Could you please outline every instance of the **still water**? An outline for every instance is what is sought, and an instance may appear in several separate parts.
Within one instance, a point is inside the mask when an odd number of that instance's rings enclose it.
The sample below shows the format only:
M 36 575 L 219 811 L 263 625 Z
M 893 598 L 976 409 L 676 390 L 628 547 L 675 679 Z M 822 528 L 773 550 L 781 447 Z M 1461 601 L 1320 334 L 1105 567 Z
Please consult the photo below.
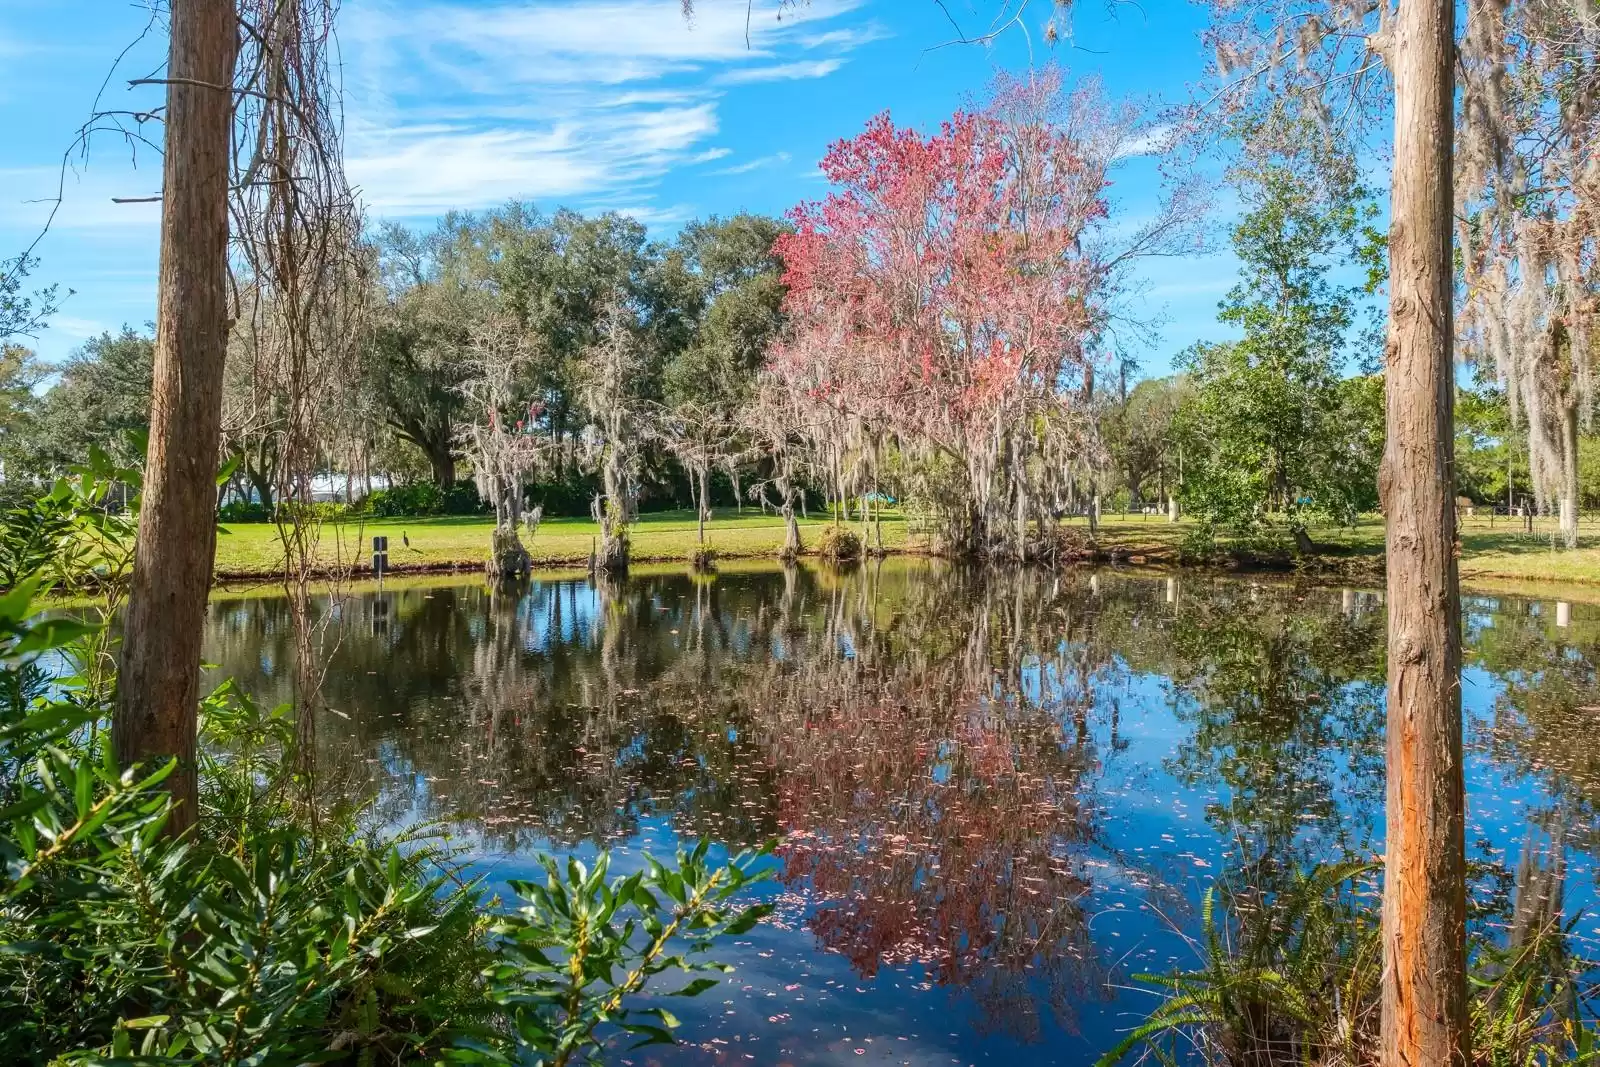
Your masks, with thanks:
M 319 606 L 328 616 L 327 712 L 318 723 L 319 772 L 335 789 L 373 799 L 373 816 L 395 826 L 434 821 L 449 830 L 494 891 L 535 874 L 534 852 L 590 855 L 609 847 L 619 872 L 700 836 L 738 847 L 775 839 L 774 918 L 717 956 L 738 968 L 725 985 L 679 1007 L 681 1048 L 625 1054 L 620 1063 L 942 1064 L 1090 1062 L 1157 1003 L 1132 976 L 1196 964 L 1199 901 L 1215 878 L 1246 863 L 1296 864 L 1374 854 L 1382 840 L 1384 613 L 1378 594 L 1244 579 L 1018 572 L 974 574 L 924 561 L 891 560 L 842 573 L 800 568 L 641 576 L 600 587 L 586 580 L 535 581 L 521 596 L 493 596 L 477 581 L 368 590 Z M 1577 939 L 1600 938 L 1593 859 L 1600 792 L 1600 608 L 1512 598 L 1467 598 L 1468 845 L 1484 885 L 1504 884 L 1521 861 L 1539 864 L 1561 882 Z M 266 701 L 287 698 L 292 641 L 286 601 L 262 595 L 218 598 L 212 605 L 206 660 Z

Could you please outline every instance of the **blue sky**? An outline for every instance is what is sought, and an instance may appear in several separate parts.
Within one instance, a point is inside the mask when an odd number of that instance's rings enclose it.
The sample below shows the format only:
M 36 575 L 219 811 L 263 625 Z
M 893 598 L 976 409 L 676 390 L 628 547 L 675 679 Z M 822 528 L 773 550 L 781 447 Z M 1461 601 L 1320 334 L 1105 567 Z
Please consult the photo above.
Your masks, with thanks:
M 424 224 L 449 208 L 484 208 L 518 197 L 544 208 L 615 209 L 637 215 L 664 238 L 689 218 L 747 210 L 775 213 L 826 191 L 815 167 L 830 141 L 856 133 L 870 116 L 888 108 L 899 123 L 930 127 L 983 89 L 996 71 L 1056 60 L 1074 77 L 1100 76 L 1109 94 L 1157 104 L 1181 99 L 1201 73 L 1201 8 L 1178 0 L 1078 7 L 1066 41 L 1046 45 L 1042 25 L 1056 11 L 1050 0 L 1036 0 L 992 46 L 943 46 L 956 32 L 935 0 L 819 0 L 780 11 L 775 0 L 755 0 L 747 46 L 745 0 L 698 0 L 695 20 L 685 25 L 676 0 L 344 0 L 340 32 L 349 170 L 372 216 Z M 136 0 L 0 0 L 0 125 L 8 131 L 0 161 L 0 255 L 13 255 L 36 235 L 56 190 L 61 163 L 118 54 L 132 45 L 102 96 L 102 107 L 135 110 L 160 102 L 157 89 L 127 89 L 126 79 L 149 74 L 164 57 L 159 26 L 140 42 L 149 14 Z M 157 205 L 110 202 L 158 192 L 161 166 L 155 152 L 100 133 L 67 173 L 64 202 L 39 250 L 37 278 L 75 291 L 35 347 L 57 361 L 94 333 L 152 319 L 157 245 Z M 1172 354 L 1195 340 L 1223 336 L 1214 319 L 1217 301 L 1234 280 L 1233 261 L 1223 252 L 1143 264 L 1143 314 L 1165 319 L 1161 341 L 1139 357 L 1147 373 L 1162 373 Z M 1154 211 L 1159 184 L 1153 161 L 1135 157 L 1119 168 L 1112 192 L 1115 212 L 1133 221 Z M 984 32 L 1000 0 L 947 0 L 946 8 L 970 36 Z

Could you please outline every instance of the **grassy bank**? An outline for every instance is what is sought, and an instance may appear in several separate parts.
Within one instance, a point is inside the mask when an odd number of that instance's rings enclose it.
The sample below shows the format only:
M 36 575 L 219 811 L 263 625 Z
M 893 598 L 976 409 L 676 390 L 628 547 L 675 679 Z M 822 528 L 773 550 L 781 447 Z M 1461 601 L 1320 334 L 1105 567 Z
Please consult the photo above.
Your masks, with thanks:
M 1537 520 L 1531 534 L 1521 524 L 1477 516 L 1462 519 L 1460 573 L 1466 582 L 1516 581 L 1600 584 L 1600 520 L 1586 520 L 1581 527 L 1580 548 L 1570 551 L 1557 547 L 1554 520 Z M 319 556 L 331 570 L 346 560 L 368 561 L 372 536 L 388 536 L 391 567 L 395 571 L 468 570 L 480 567 L 487 553 L 492 523 L 484 517 L 376 520 L 325 526 Z M 1192 527 L 1189 522 L 1169 523 L 1162 516 L 1105 516 L 1097 541 L 1100 550 L 1120 560 L 1157 565 L 1177 565 L 1180 546 Z M 280 572 L 283 557 L 276 528 L 269 524 L 235 524 L 222 527 L 218 540 L 216 570 L 219 578 L 230 580 L 270 579 Z M 718 511 L 707 529 L 707 539 L 722 559 L 775 558 L 784 540 L 780 518 L 748 509 L 743 514 Z M 631 531 L 633 558 L 640 562 L 682 562 L 698 543 L 694 513 L 678 511 L 643 515 Z M 585 564 L 600 531 L 590 519 L 547 519 L 529 546 L 536 567 L 547 568 Z M 1329 560 L 1373 573 L 1382 568 L 1383 527 L 1380 518 L 1369 517 L 1352 528 L 1316 529 L 1312 535 Z M 899 515 L 886 516 L 883 528 L 886 547 L 895 552 L 922 547 Z M 815 515 L 801 523 L 803 541 L 814 545 L 828 519 Z M 1082 519 L 1065 523 L 1088 532 Z
M 387 535 L 391 570 L 480 569 L 487 556 L 493 520 L 481 516 L 419 519 L 388 519 L 325 525 L 318 554 L 325 567 L 334 568 L 349 560 L 369 561 L 372 536 Z M 276 527 L 270 524 L 233 524 L 220 527 L 215 571 L 220 579 L 250 579 L 276 576 L 282 569 L 283 553 Z M 780 518 L 749 509 L 744 514 L 717 512 L 707 530 L 707 541 L 723 559 L 776 557 L 782 546 L 785 532 Z M 698 544 L 697 523 L 692 510 L 645 514 L 630 530 L 632 558 L 637 561 L 682 562 Z M 535 566 L 544 568 L 585 564 L 599 536 L 599 525 L 588 519 L 565 518 L 544 520 L 528 547 Z M 897 516 L 884 519 L 885 547 L 902 551 L 907 545 L 905 523 Z M 827 520 L 814 515 L 800 524 L 803 542 L 814 543 Z

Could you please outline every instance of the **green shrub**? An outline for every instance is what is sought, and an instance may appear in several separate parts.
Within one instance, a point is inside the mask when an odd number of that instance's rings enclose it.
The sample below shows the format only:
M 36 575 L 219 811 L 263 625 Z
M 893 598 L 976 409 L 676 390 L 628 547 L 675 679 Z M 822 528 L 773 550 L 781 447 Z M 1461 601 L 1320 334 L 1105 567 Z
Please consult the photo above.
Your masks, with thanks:
M 34 496 L 10 507 L 0 517 L 0 587 L 12 588 L 26 575 L 53 568 L 74 528 L 72 509 L 72 491 L 65 479 L 56 482 L 49 492 Z
M 721 866 L 707 861 L 708 843 L 703 840 L 692 851 L 679 850 L 672 868 L 646 857 L 647 870 L 607 881 L 608 858 L 604 853 L 592 870 L 570 858 L 564 867 L 544 856 L 545 883 L 511 883 L 528 904 L 494 924 L 495 961 L 487 971 L 491 996 L 508 1019 L 520 1059 L 508 1058 L 503 1051 L 475 1046 L 457 1052 L 455 1058 L 468 1062 L 503 1065 L 526 1062 L 527 1053 L 554 1067 L 583 1061 L 603 1046 L 606 1026 L 638 1039 L 631 1047 L 671 1042 L 678 1020 L 667 1007 L 631 1008 L 629 1002 L 655 978 L 669 972 L 701 974 L 666 992 L 666 996 L 696 997 L 720 984 L 704 972 L 725 972 L 731 968 L 701 959 L 717 940 L 747 933 L 772 907 L 767 904 L 740 906 L 734 898 L 765 874 L 753 871 L 758 854 L 743 853 Z
M 863 545 L 860 537 L 854 530 L 836 523 L 825 527 L 818 543 L 817 552 L 825 559 L 840 562 L 857 560 L 861 557 Z
M 230 524 L 271 522 L 272 512 L 262 504 L 252 501 L 236 501 L 227 503 L 218 509 L 218 521 Z
M 136 495 L 142 478 L 137 470 L 116 468 L 104 452 L 94 448 L 88 462 L 43 491 L 15 503 L 0 516 L 0 589 L 12 588 L 28 575 L 38 575 L 56 586 L 78 589 L 116 580 L 131 563 L 131 545 L 136 523 L 135 511 L 123 502 L 130 492 Z
M 447 492 L 441 492 L 433 482 L 418 482 L 373 491 L 354 510 L 362 514 L 377 518 L 402 518 L 481 514 L 489 510 L 472 482 L 458 482 Z
M 1221 877 L 1203 896 L 1200 970 L 1135 976 L 1135 980 L 1160 990 L 1164 999 L 1152 1014 L 1098 1062 L 1109 1067 L 1139 1051 L 1162 1063 L 1275 1064 L 1378 1064 L 1382 970 L 1381 913 L 1376 864 L 1353 862 L 1316 865 L 1308 870 L 1273 871 L 1263 864 L 1251 867 L 1248 881 L 1237 874 Z M 1573 920 L 1563 929 L 1558 914 L 1533 923 L 1491 922 L 1473 933 L 1469 947 L 1473 1062 L 1490 1066 L 1600 1063 L 1592 1021 L 1580 1013 L 1593 991 L 1577 988 L 1588 965 L 1570 958 L 1565 947 Z M 1495 944 L 1489 932 L 1510 927 L 1510 945 Z M 1266 889 L 1262 881 L 1283 883 Z
M 1216 562 L 1219 556 L 1215 525 L 1200 519 L 1186 530 L 1178 546 L 1178 561 L 1186 565 L 1208 565 Z
M 0 1062 L 13 1064 L 134 1062 L 274 1067 L 309 1063 L 569 1063 L 580 1059 L 618 1032 L 650 1041 L 669 1040 L 676 1020 L 663 1009 L 635 1010 L 631 999 L 664 972 L 715 969 L 698 958 L 716 938 L 749 929 L 766 908 L 738 906 L 733 898 L 758 877 L 752 855 L 711 865 L 705 844 L 643 874 L 606 883 L 604 858 L 593 871 L 546 862 L 549 885 L 518 884 L 527 906 L 491 925 L 482 894 L 441 840 L 377 836 L 363 829 L 358 810 L 312 811 L 294 771 L 294 712 L 287 706 L 265 711 L 226 684 L 207 698 L 202 709 L 201 802 L 196 830 L 175 840 L 163 833 L 170 803 L 160 784 L 172 768 L 119 769 L 109 753 L 102 689 L 72 678 L 50 683 L 39 664 L 41 657 L 78 662 L 96 627 L 68 619 L 35 619 L 33 601 L 44 583 L 30 576 L 0 599 L 0 1012 Z M 715 984 L 697 977 L 674 993 L 696 995 Z M 564 963 L 583 960 L 577 985 Z
M 425 517 L 443 514 L 443 495 L 435 484 L 428 482 L 419 482 L 376 490 L 367 496 L 361 506 L 362 512 L 375 518 L 402 517 Z
M 714 569 L 717 557 L 717 552 L 713 547 L 707 544 L 700 544 L 690 551 L 688 561 L 692 569 L 697 572 L 706 572 Z

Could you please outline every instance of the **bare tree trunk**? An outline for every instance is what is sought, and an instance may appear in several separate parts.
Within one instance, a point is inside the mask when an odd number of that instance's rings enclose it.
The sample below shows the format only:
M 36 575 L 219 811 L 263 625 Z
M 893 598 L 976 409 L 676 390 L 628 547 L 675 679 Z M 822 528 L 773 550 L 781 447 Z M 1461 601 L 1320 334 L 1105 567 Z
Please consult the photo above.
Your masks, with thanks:
M 224 360 L 228 327 L 226 288 L 232 98 L 230 88 L 238 46 L 236 13 L 232 0 L 172 0 L 155 362 L 145 484 L 112 732 L 115 755 L 123 765 L 177 759 L 177 768 L 165 782 L 175 804 L 167 830 L 176 835 L 195 823 L 197 806 L 196 721 L 203 626 L 214 558 L 216 485 Z
M 709 467 L 703 466 L 697 471 L 698 503 L 697 513 L 698 521 L 698 539 L 700 544 L 705 544 L 705 530 L 709 509 Z
M 1469 1040 L 1465 972 L 1464 788 L 1460 691 L 1460 607 L 1456 559 L 1453 462 L 1452 177 L 1454 6 L 1451 0 L 1416 0 L 1398 6 L 1394 37 L 1395 125 L 1390 244 L 1392 293 L 1387 351 L 1387 436 L 1380 485 L 1386 522 L 1388 607 L 1387 834 L 1383 918 L 1382 1062 L 1387 1067 L 1458 1067 L 1467 1063 Z
M 597 501 L 593 509 L 596 522 L 601 525 L 601 542 L 598 566 L 600 570 L 608 572 L 625 572 L 629 563 L 629 546 L 627 532 L 629 510 L 624 484 L 626 476 L 617 453 L 618 445 L 607 444 L 607 454 L 602 466 L 602 478 L 605 495 L 603 501 Z
M 1562 417 L 1562 488 L 1559 501 L 1560 529 L 1565 547 L 1572 550 L 1578 547 L 1578 499 L 1579 487 L 1578 458 L 1578 410 L 1576 402 L 1571 402 L 1563 406 Z
M 795 513 L 794 500 L 799 495 L 803 504 L 804 496 L 795 491 L 786 468 L 780 464 L 774 481 L 780 495 L 779 509 L 785 523 L 785 540 L 779 557 L 786 561 L 791 561 L 797 557 L 803 549 Z
M 1302 556 L 1311 555 L 1316 552 L 1316 546 L 1305 526 L 1299 522 L 1292 525 L 1292 534 L 1294 538 L 1297 554 Z

